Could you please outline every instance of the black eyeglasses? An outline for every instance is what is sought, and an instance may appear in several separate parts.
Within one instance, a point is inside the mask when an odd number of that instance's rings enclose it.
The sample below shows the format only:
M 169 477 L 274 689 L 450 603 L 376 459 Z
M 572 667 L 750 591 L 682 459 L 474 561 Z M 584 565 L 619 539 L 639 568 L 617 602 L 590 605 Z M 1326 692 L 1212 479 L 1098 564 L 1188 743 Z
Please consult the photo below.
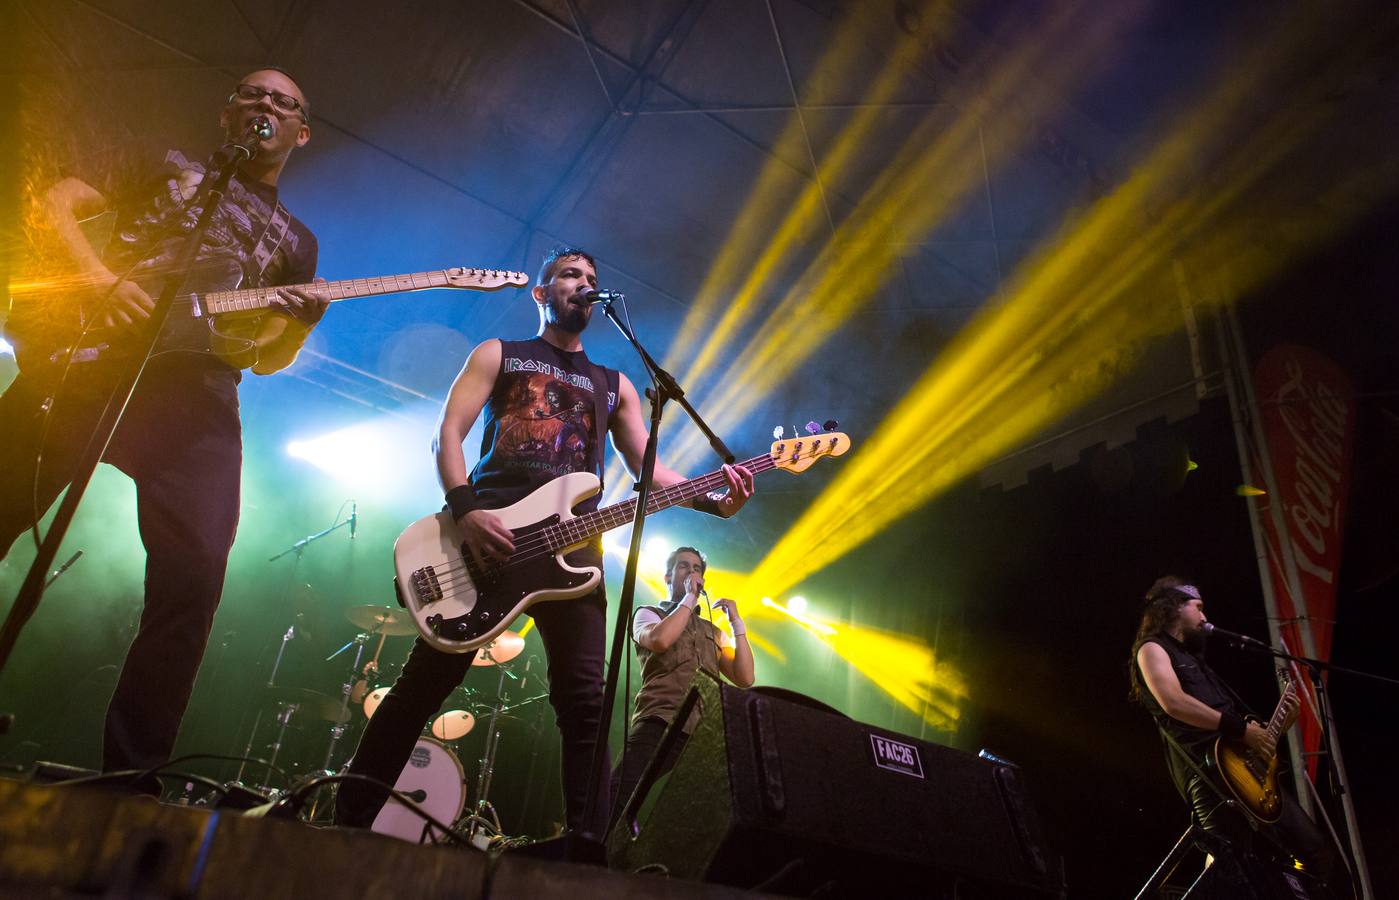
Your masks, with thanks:
M 278 110 L 286 113 L 299 115 L 304 122 L 309 122 L 309 118 L 301 102 L 294 97 L 278 91 L 244 83 L 237 86 L 229 98 L 230 103 L 237 101 L 254 103 L 260 100 L 265 96 L 269 96 L 273 104 Z

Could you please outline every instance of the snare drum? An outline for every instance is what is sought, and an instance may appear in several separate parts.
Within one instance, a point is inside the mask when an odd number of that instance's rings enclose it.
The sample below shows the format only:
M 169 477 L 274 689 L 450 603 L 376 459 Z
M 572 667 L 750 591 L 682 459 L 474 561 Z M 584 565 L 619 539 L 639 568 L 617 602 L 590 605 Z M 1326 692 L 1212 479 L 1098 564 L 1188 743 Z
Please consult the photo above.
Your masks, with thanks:
M 419 738 L 407 764 L 393 786 L 396 790 L 411 797 L 417 804 L 443 823 L 450 825 L 460 816 L 465 806 L 466 794 L 464 771 L 456 755 L 439 741 L 430 737 Z M 399 838 L 412 843 L 428 843 L 441 839 L 442 831 L 391 796 L 371 826 L 371 831 Z

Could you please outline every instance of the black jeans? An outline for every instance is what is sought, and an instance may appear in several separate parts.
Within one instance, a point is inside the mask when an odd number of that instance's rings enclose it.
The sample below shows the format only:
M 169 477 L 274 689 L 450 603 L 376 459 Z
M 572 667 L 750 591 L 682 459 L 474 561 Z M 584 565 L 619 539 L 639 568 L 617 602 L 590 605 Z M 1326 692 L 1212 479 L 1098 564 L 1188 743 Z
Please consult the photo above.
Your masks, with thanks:
M 139 531 L 147 553 L 143 612 L 106 715 L 102 764 L 106 771 L 154 767 L 169 759 L 188 702 L 222 591 L 226 566 L 238 523 L 242 448 L 237 392 L 238 372 L 216 362 L 171 356 L 151 361 L 104 459 L 131 477 L 136 484 Z M 35 516 L 35 461 L 43 425 L 42 406 L 48 391 L 21 374 L 0 398 L 0 553 L 7 553 Z M 38 514 L 44 513 L 68 482 L 105 399 L 105 373 L 77 368 L 54 404 L 37 479 Z
M 608 769 L 603 770 L 592 821 L 584 822 L 588 783 L 602 706 L 605 662 L 605 594 L 600 590 L 583 598 L 537 603 L 530 611 L 543 641 L 548 661 L 549 694 L 562 740 L 562 768 L 566 821 L 569 829 L 593 834 L 600 839 L 607 819 Z M 452 654 L 436 651 L 420 639 L 416 640 L 402 672 L 366 726 L 348 771 L 392 785 L 404 768 L 422 731 L 469 669 L 474 653 Z M 362 781 L 348 781 L 341 785 L 336 803 L 335 823 L 359 828 L 371 825 L 387 798 L 382 789 Z M 508 759 L 499 759 L 496 766 L 508 765 Z
M 614 815 L 619 815 L 639 783 L 646 768 L 654 756 L 669 723 L 664 719 L 657 717 L 646 717 L 635 723 L 629 731 L 624 752 L 620 764 L 613 774 L 612 806 Z M 657 777 L 671 771 L 689 736 L 682 735 L 669 750 L 661 764 Z

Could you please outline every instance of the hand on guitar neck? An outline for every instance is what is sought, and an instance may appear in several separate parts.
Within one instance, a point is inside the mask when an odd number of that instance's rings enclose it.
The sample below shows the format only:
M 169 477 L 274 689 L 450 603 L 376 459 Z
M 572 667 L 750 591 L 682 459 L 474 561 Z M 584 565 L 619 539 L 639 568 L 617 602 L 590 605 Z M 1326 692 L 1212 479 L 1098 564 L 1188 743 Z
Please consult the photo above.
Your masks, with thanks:
M 1248 749 L 1268 761 L 1276 755 L 1278 737 L 1292 726 L 1298 715 L 1300 704 L 1294 685 L 1289 681 L 1286 686 L 1273 717 L 1277 724 L 1276 731 L 1267 726 L 1253 721 L 1248 721 L 1243 740 Z

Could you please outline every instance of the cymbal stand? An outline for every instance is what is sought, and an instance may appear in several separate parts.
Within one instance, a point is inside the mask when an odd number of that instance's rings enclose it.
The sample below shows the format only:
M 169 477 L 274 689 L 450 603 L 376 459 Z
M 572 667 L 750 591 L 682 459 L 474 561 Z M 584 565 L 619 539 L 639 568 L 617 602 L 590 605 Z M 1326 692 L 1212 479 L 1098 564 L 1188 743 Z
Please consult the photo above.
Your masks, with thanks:
M 267 763 L 267 770 L 264 783 L 258 787 L 265 792 L 275 791 L 270 784 L 279 753 L 284 744 L 286 731 L 299 708 L 299 704 L 280 702 L 279 709 L 276 719 L 279 724 L 276 740 L 269 746 L 271 751 Z
M 362 632 L 357 634 L 353 642 L 356 646 L 355 659 L 350 669 L 348 678 L 342 683 L 342 700 L 339 716 L 331 731 L 331 739 L 323 767 L 325 771 L 332 772 L 331 765 L 338 743 L 346 730 L 349 719 L 349 709 L 352 692 L 360 671 L 360 664 L 366 645 L 370 638 L 370 634 Z
M 261 723 L 262 708 L 260 703 L 247 744 L 244 750 L 240 764 L 234 779 L 234 783 L 241 783 L 247 765 L 252 756 L 258 730 Z M 288 628 L 281 639 L 278 651 L 266 685 L 267 690 L 275 687 L 276 677 L 288 644 L 296 637 L 296 625 L 294 621 Z M 280 748 L 282 735 L 285 731 L 286 725 L 280 712 L 278 718 L 282 725 L 275 747 Z M 270 781 L 273 770 L 270 766 L 264 781 Z M 275 751 L 271 762 L 275 763 Z
M 501 671 L 496 698 L 488 725 L 485 747 L 477 784 L 477 800 L 467 832 L 469 837 L 474 835 L 485 821 L 493 824 L 497 835 L 502 831 L 497 812 L 488 799 L 489 792 L 500 735 L 498 728 L 498 718 L 505 706 L 504 699 L 506 676 L 511 675 L 503 664 L 497 664 Z
M 353 639 L 330 656 L 327 661 L 333 659 L 352 645 L 356 648 L 355 657 L 346 680 L 342 684 L 342 698 L 339 713 L 330 730 L 331 737 L 320 774 L 329 775 L 336 773 L 331 766 L 339 742 L 347 729 L 351 718 L 349 711 L 352 693 L 360 671 L 360 662 L 371 635 L 365 632 L 360 632 Z M 323 790 L 317 790 L 316 795 L 304 814 L 305 821 L 315 821 L 323 794 Z

